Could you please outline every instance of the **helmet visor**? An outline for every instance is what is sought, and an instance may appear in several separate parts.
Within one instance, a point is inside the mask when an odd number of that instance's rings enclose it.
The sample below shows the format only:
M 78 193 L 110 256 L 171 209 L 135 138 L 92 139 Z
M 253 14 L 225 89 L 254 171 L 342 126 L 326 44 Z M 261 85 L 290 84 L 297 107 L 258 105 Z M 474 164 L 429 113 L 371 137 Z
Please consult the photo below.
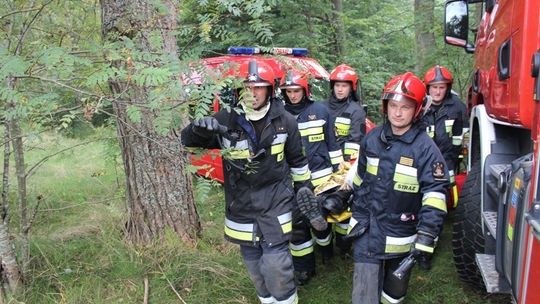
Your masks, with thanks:
M 382 98 L 380 98 L 384 101 L 385 100 L 394 100 L 400 102 L 404 101 L 408 101 L 412 102 L 416 104 L 416 101 L 413 99 L 401 94 L 393 93 L 383 93 Z
M 245 87 L 260 87 L 267 86 L 271 86 L 273 85 L 268 82 L 264 81 L 245 81 L 244 84 Z

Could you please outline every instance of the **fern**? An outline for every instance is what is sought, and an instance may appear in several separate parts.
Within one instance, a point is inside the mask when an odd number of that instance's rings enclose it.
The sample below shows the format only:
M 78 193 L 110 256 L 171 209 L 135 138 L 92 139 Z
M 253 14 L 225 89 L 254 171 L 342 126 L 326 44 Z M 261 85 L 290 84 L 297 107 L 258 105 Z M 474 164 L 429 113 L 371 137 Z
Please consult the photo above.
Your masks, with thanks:
M 128 105 L 126 111 L 128 117 L 132 122 L 136 123 L 140 123 L 142 118 L 142 115 L 141 110 L 138 106 L 134 105 Z

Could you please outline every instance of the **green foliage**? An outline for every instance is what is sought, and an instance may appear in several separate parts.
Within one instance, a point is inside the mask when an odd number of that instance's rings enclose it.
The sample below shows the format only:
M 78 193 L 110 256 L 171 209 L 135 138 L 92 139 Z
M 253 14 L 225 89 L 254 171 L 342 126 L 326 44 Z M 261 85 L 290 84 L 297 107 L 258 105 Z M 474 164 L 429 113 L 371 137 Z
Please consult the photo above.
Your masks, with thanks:
M 139 106 L 135 105 L 128 105 L 126 110 L 127 112 L 128 118 L 134 123 L 140 123 L 142 118 L 141 110 Z

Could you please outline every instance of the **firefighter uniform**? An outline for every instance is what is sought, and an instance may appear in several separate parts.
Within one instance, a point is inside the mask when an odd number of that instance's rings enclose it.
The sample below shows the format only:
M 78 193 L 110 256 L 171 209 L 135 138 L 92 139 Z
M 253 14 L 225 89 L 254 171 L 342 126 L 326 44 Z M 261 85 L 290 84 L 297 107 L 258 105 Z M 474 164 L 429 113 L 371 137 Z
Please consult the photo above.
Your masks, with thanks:
M 450 184 L 449 189 L 452 200 L 456 205 L 458 195 L 455 180 L 455 173 L 458 169 L 459 159 L 462 150 L 464 122 L 463 121 L 463 109 L 464 105 L 455 94 L 449 94 L 440 105 L 432 105 L 421 119 L 425 126 L 427 134 L 432 138 L 442 153 L 448 167 L 450 178 Z
M 447 164 L 449 171 L 457 169 L 454 167 L 457 164 L 462 147 L 464 123 L 463 120 L 463 109 L 464 105 L 455 94 L 450 94 L 439 106 L 431 105 L 422 118 L 422 121 L 425 125 L 427 133 L 434 141 L 440 149 Z
M 224 187 L 226 204 L 225 215 L 225 238 L 231 242 L 240 244 L 243 258 L 255 287 L 261 303 L 297 303 L 296 287 L 294 281 L 292 259 L 288 248 L 292 227 L 292 214 L 295 197 L 295 190 L 302 186 L 310 186 L 310 174 L 306 157 L 302 154 L 302 145 L 297 123 L 292 115 L 286 112 L 280 100 L 271 101 L 269 111 L 259 124 L 247 120 L 244 114 L 239 114 L 235 111 L 222 110 L 213 116 L 220 124 L 229 127 L 226 135 L 201 136 L 189 125 L 182 130 L 182 142 L 186 147 L 223 148 Z
M 448 178 L 445 162 L 438 148 L 418 124 L 414 124 L 407 132 L 400 136 L 393 135 L 388 121 L 383 126 L 379 126 L 367 134 L 360 148 L 362 152 L 359 157 L 354 180 L 354 198 L 352 208 L 353 215 L 350 221 L 349 231 L 362 229 L 363 233 L 353 241 L 355 272 L 353 292 L 353 303 L 360 303 L 366 299 L 360 300 L 359 293 L 375 280 L 369 273 L 380 276 L 378 289 L 381 293 L 380 300 L 384 303 L 398 303 L 402 301 L 407 289 L 408 277 L 398 282 L 388 282 L 394 278 L 388 274 L 398 267 L 400 260 L 409 253 L 419 231 L 426 233 L 435 238 L 440 232 L 446 211 L 445 196 Z M 369 300 L 374 301 L 378 304 L 379 298 Z
M 366 114 L 361 105 L 350 97 L 345 101 L 339 101 L 332 95 L 327 102 L 328 107 L 332 118 L 332 123 L 336 136 L 337 141 L 343 152 L 344 159 L 348 161 L 357 156 L 359 151 L 359 145 L 366 132 L 365 122 Z
M 300 133 L 302 138 L 302 142 L 308 162 L 311 173 L 311 182 L 315 187 L 326 181 L 343 160 L 341 149 L 337 143 L 332 129 L 329 124 L 330 120 L 330 115 L 327 109 L 323 104 L 312 101 L 308 98 L 304 97 L 302 101 L 298 104 L 285 103 L 285 107 L 287 111 L 296 116 Z M 299 280 L 308 280 L 310 275 L 315 272 L 315 265 L 314 244 L 310 227 L 303 217 L 299 216 L 293 216 L 293 235 L 291 243 L 291 251 L 293 258 L 295 269 L 300 276 Z M 323 254 L 323 259 L 332 254 L 332 244 L 331 225 L 328 230 L 322 231 L 313 230 L 316 244 L 320 247 Z
M 344 159 L 348 161 L 357 156 L 359 152 L 360 143 L 366 132 L 365 125 L 366 114 L 360 104 L 351 97 L 344 101 L 338 101 L 333 94 L 327 102 L 328 107 L 330 111 L 337 141 L 342 150 Z M 350 243 L 342 238 L 347 234 L 348 220 L 335 223 L 336 246 L 344 253 L 350 249 Z

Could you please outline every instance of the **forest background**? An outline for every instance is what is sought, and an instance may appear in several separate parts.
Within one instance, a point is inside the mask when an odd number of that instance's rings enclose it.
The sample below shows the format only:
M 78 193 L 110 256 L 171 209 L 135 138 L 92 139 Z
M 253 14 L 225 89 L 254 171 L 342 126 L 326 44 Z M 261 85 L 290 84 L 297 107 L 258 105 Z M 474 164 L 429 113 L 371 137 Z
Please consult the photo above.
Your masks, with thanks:
M 222 236 L 224 200 L 220 185 L 194 176 L 188 153 L 178 142 L 177 131 L 193 117 L 208 114 L 216 92 L 229 84 L 229 80 L 207 81 L 200 87 L 181 80 L 193 72 L 192 63 L 202 58 L 224 54 L 229 46 L 304 47 L 329 71 L 338 64 L 345 63 L 355 68 L 361 79 L 363 99 L 372 120 L 380 122 L 380 93 L 384 84 L 395 74 L 412 71 L 420 76 L 433 64 L 442 64 L 455 73 L 454 90 L 465 98 L 471 73 L 471 56 L 460 49 L 444 45 L 442 25 L 444 3 L 440 0 L 279 1 L 275 0 L 186 0 L 85 0 L 71 1 L 49 0 L 4 0 L 0 8 L 0 116 L 2 127 L 2 185 L 0 233 L 0 256 L 2 260 L 1 303 L 256 303 L 257 299 L 236 247 L 225 242 Z M 433 272 L 415 271 L 407 303 L 499 303 L 500 298 L 487 297 L 478 290 L 469 290 L 459 283 L 452 264 L 450 239 L 451 227 L 447 223 Z M 332 263 L 321 266 L 315 279 L 299 291 L 303 303 L 349 303 L 352 270 L 350 257 L 336 257 Z M 327 83 L 319 88 L 321 99 L 328 93 Z

